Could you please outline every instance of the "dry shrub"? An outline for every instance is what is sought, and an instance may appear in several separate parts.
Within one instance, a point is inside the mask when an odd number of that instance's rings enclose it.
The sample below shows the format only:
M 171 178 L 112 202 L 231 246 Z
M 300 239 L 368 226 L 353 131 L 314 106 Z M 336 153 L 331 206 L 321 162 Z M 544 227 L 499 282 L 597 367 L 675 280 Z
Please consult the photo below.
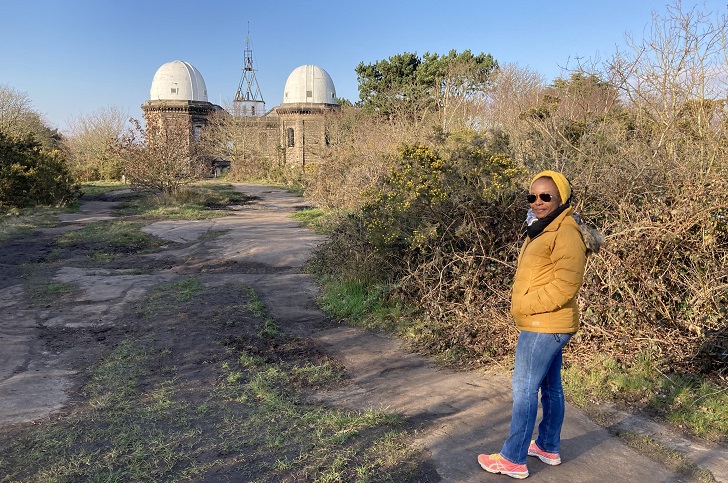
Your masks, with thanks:
M 496 360 L 511 351 L 503 336 L 516 335 L 508 314 L 509 289 L 517 248 L 515 243 L 525 206 L 514 201 L 520 194 L 520 179 L 524 172 L 506 156 L 489 151 L 488 138 L 469 132 L 462 132 L 447 137 L 438 149 L 418 145 L 401 147 L 396 164 L 380 182 L 365 192 L 355 228 L 333 233 L 327 249 L 333 252 L 328 261 L 332 270 L 340 270 L 340 264 L 347 266 L 349 273 L 365 273 L 391 284 L 390 295 L 420 309 L 417 324 L 411 331 L 414 342 L 428 351 L 447 355 L 462 362 L 485 359 Z M 355 255 L 369 262 L 356 271 Z M 336 258 L 334 247 L 341 249 L 343 245 L 356 248 L 340 251 L 344 254 Z
M 377 184 L 387 175 L 394 163 L 395 154 L 402 144 L 411 144 L 425 139 L 431 135 L 432 131 L 428 124 L 395 120 L 386 120 L 366 113 L 357 108 L 345 107 L 340 110 L 328 113 L 325 121 L 331 147 L 318 162 L 310 167 L 305 178 L 305 194 L 320 206 L 337 210 L 356 211 L 363 203 L 362 192 Z
M 430 243 L 425 252 L 408 264 L 406 273 L 399 282 L 399 294 L 418 304 L 421 310 L 420 321 L 412 337 L 417 344 L 431 352 L 443 354 L 454 363 L 465 364 L 474 362 L 495 363 L 512 354 L 518 335 L 510 314 L 510 285 L 514 275 L 518 248 L 516 241 L 522 222 L 523 207 L 516 202 L 504 205 L 477 202 L 462 206 L 459 213 L 462 223 L 455 233 L 451 232 Z
M 597 227 L 606 237 L 606 246 L 588 259 L 584 285 L 579 296 L 583 325 L 573 344 L 566 346 L 569 361 L 588 365 L 602 355 L 630 365 L 646 353 L 658 357 L 665 368 L 725 377 L 728 373 L 728 205 L 728 121 L 722 88 L 728 76 L 726 16 L 714 21 L 696 11 L 682 12 L 679 1 L 666 18 L 657 17 L 647 40 L 635 42 L 633 55 L 620 51 L 601 70 L 580 69 L 546 87 L 534 73 L 508 65 L 495 75 L 478 122 L 491 153 L 505 153 L 528 174 L 551 168 L 565 173 L 575 186 L 575 209 L 586 223 Z M 498 360 L 512 353 L 516 332 L 509 310 L 510 290 L 527 205 L 520 200 L 530 175 L 511 176 L 512 182 L 500 188 L 496 199 L 482 196 L 466 174 L 486 160 L 468 140 L 448 145 L 419 130 L 421 155 L 404 152 L 390 159 L 392 140 L 405 138 L 385 137 L 378 126 L 360 118 L 362 129 L 349 128 L 350 141 L 321 173 L 318 193 L 334 207 L 340 201 L 349 208 L 359 208 L 356 231 L 344 230 L 337 235 L 343 248 L 348 237 L 358 249 L 377 254 L 375 258 L 402 300 L 421 309 L 419 322 L 411 331 L 417 341 L 433 352 L 445 353 L 460 362 Z M 406 161 L 396 167 L 396 177 L 388 172 L 388 159 Z M 348 271 L 356 274 L 351 252 L 347 252 Z M 363 199 L 356 195 L 366 185 L 374 186 Z M 376 167 L 365 175 L 357 167 Z M 407 163 L 408 156 L 423 163 Z M 338 187 L 346 187 L 346 194 L 337 193 Z M 357 181 L 344 179 L 353 172 Z
M 173 194 L 180 189 L 209 175 L 211 168 L 209 159 L 199 154 L 199 145 L 191 140 L 192 127 L 186 118 L 168 119 L 165 124 L 150 122 L 145 130 L 137 120 L 131 119 L 132 127 L 114 144 L 112 152 L 122 160 L 123 172 L 134 189 L 154 189 L 166 194 Z
M 726 312 L 728 304 L 728 203 L 716 193 L 724 193 L 728 186 L 725 174 L 716 174 L 710 182 L 705 179 L 698 185 L 674 180 L 669 189 L 658 186 L 638 199 L 615 200 L 615 208 L 607 225 L 607 244 L 601 252 L 590 259 L 582 295 L 584 325 L 581 334 L 582 343 L 571 348 L 583 355 L 608 352 L 619 360 L 631 361 L 641 352 L 649 351 L 658 353 L 674 368 L 724 373 L 728 367 L 728 354 L 725 350 L 726 338 Z

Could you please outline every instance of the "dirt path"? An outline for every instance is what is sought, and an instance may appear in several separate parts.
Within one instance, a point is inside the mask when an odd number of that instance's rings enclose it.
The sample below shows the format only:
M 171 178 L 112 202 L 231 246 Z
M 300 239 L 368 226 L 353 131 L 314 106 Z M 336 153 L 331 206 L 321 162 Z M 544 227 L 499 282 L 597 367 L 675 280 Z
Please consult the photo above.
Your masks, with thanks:
M 49 241 L 61 231 L 77 228 L 83 223 L 113 216 L 114 203 L 97 202 L 85 205 L 80 215 L 63 215 L 64 227 L 49 230 L 20 246 L 6 244 L 0 257 L 0 425 L 44 419 L 74 402 L 78 371 L 108 348 L 104 342 L 125 333 L 125 313 L 155 285 L 192 274 L 203 277 L 207 285 L 223 288 L 232 281 L 253 287 L 281 327 L 297 335 L 311 339 L 323 351 L 343 362 L 352 382 L 343 389 L 317 394 L 315 398 L 324 403 L 353 409 L 382 408 L 402 413 L 420 426 L 419 441 L 427 450 L 442 482 L 504 481 L 505 476 L 485 474 L 474 461 L 479 452 L 497 452 L 507 434 L 510 415 L 510 381 L 505 375 L 443 370 L 423 357 L 410 353 L 393 337 L 331 323 L 315 304 L 317 288 L 312 277 L 301 270 L 306 260 L 322 238 L 299 226 L 288 215 L 306 202 L 282 190 L 242 184 L 237 189 L 260 199 L 229 217 L 202 221 L 164 221 L 147 226 L 144 230 L 170 242 L 169 248 L 145 258 L 145 273 L 127 273 L 121 268 L 97 269 L 69 262 L 56 273 L 54 280 L 80 287 L 79 294 L 61 309 L 27 305 L 16 264 L 7 259 L 22 253 L 27 257 L 47 257 L 53 255 Z M 555 469 L 531 460 L 529 466 L 532 481 L 553 482 L 654 481 L 667 482 L 687 481 L 658 463 L 638 454 L 577 410 L 569 406 L 563 436 L 563 464 Z M 728 456 L 725 449 L 685 439 L 660 427 L 653 427 L 631 416 L 612 411 L 613 430 L 626 427 L 655 436 L 686 454 L 697 464 L 712 471 L 717 481 L 728 481 Z M 227 230 L 219 237 L 205 237 L 216 230 Z

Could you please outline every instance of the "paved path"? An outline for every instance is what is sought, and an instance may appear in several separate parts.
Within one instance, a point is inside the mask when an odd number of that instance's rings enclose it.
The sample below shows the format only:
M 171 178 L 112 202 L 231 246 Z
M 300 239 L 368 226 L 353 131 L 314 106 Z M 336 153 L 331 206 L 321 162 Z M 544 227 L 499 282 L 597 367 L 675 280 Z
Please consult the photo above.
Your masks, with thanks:
M 320 401 L 353 409 L 382 408 L 404 414 L 422 427 L 417 440 L 429 452 L 443 482 L 510 481 L 506 476 L 488 474 L 478 467 L 475 456 L 482 452 L 497 452 L 508 431 L 511 404 L 509 379 L 506 375 L 450 371 L 435 366 L 428 359 L 406 351 L 394 337 L 345 326 L 332 328 L 314 302 L 318 291 L 312 277 L 301 270 L 314 247 L 324 239 L 291 220 L 290 213 L 306 204 L 303 200 L 282 190 L 253 185 L 240 185 L 238 189 L 261 200 L 227 218 L 201 221 L 164 221 L 147 226 L 144 230 L 171 241 L 193 242 L 212 230 L 227 230 L 222 236 L 206 241 L 204 253 L 196 243 L 181 250 L 166 250 L 151 257 L 172 257 L 185 262 L 149 275 L 113 275 L 67 267 L 56 275 L 59 282 L 72 282 L 83 288 L 84 300 L 72 313 L 54 314 L 40 310 L 26 311 L 18 304 L 20 285 L 0 289 L 0 339 L 3 349 L 0 355 L 0 423 L 42 418 L 67 404 L 68 375 L 61 370 L 63 354 L 43 354 L 41 344 L 32 337 L 42 324 L 92 324 L 99 327 L 116 322 L 120 308 L 141 298 L 152 285 L 185 273 L 209 272 L 230 263 L 244 264 L 248 269 L 242 274 L 222 275 L 213 283 L 222 286 L 232 280 L 252 286 L 281 326 L 300 336 L 312 338 L 324 351 L 344 362 L 352 383 L 345 388 L 316 395 Z M 569 406 L 563 433 L 562 466 L 549 467 L 534 459 L 529 462 L 530 482 L 673 482 L 688 481 L 626 446 L 574 408 Z M 718 481 L 728 482 L 728 456 L 725 449 L 682 439 L 664 429 L 646 428 L 648 434 L 666 431 L 662 435 L 703 467 L 711 470 Z M 76 218 L 68 217 L 64 221 L 76 223 L 93 219 L 93 212 L 86 210 Z M 641 427 L 627 415 L 615 414 L 615 425 L 624 420 L 635 429 Z

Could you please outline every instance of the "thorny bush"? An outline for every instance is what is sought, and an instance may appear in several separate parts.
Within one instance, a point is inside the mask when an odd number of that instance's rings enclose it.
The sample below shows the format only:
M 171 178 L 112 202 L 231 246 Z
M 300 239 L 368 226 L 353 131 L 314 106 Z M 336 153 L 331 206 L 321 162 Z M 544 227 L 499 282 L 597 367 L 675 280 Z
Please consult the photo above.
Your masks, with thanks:
M 516 335 L 508 316 L 509 286 L 514 270 L 518 239 L 525 206 L 520 201 L 520 184 L 526 172 L 508 157 L 489 150 L 487 139 L 472 132 L 460 132 L 450 136 L 438 147 L 404 145 L 400 151 L 400 162 L 382 181 L 363 193 L 365 202 L 360 212 L 335 231 L 322 249 L 330 267 L 335 267 L 340 276 L 358 277 L 362 274 L 388 281 L 392 286 L 391 295 L 421 308 L 419 325 L 414 331 L 416 343 L 431 351 L 471 359 L 499 357 L 509 350 L 509 344 L 503 344 L 503 335 Z M 356 257 L 350 250 L 342 251 L 343 246 L 355 247 Z M 362 259 L 367 261 L 363 270 Z

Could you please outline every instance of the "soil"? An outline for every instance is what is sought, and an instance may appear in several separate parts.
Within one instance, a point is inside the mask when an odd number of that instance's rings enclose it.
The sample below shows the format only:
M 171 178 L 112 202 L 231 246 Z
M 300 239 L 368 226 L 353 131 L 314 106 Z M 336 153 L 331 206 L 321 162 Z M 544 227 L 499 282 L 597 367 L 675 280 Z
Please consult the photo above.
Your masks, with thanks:
M 291 213 L 306 206 L 304 200 L 282 190 L 253 185 L 236 186 L 254 200 L 236 208 L 232 216 L 208 220 L 155 222 L 143 230 L 165 241 L 152 253 L 128 252 L 113 262 L 101 264 L 88 257 L 90 250 L 104 247 L 58 244 L 58 237 L 89 222 L 116 217 L 119 201 L 130 194 L 122 192 L 82 203 L 81 213 L 61 215 L 59 226 L 0 244 L 0 426 L 4 440 L 32 422 L 63 416 L 84 400 L 85 371 L 124 339 L 142 339 L 153 330 L 156 347 L 169 355 L 159 363 L 160 374 L 168 364 L 177 366 L 192 399 L 196 388 L 206 386 L 211 375 L 205 368 L 218 357 L 220 340 L 231 345 L 255 344 L 246 336 L 244 316 L 221 317 L 220 309 L 240 303 L 240 293 L 233 288 L 242 285 L 253 287 L 280 328 L 306 342 L 286 348 L 285 358 L 330 358 L 345 369 L 350 379 L 343 387 L 311 394 L 311 401 L 351 409 L 383 408 L 403 414 L 418 431 L 417 443 L 427 457 L 415 481 L 502 481 L 504 477 L 483 472 L 474 460 L 480 452 L 497 452 L 508 431 L 510 416 L 510 382 L 506 373 L 454 372 L 410 351 L 390 335 L 354 328 L 328 318 L 316 305 L 318 289 L 311 275 L 304 272 L 304 264 L 322 238 L 289 218 Z M 533 481 L 691 481 L 628 447 L 615 436 L 624 420 L 631 427 L 640 427 L 630 416 L 612 411 L 603 423 L 612 427 L 611 433 L 571 406 L 563 432 L 562 465 L 556 468 L 528 461 Z M 194 275 L 213 296 L 188 302 L 185 316 L 169 320 L 164 329 L 151 328 L 138 305 L 161 284 L 175 282 Z M 712 472 L 717 481 L 728 481 L 728 456 L 724 448 L 676 436 L 664 428 L 644 430 L 651 435 L 664 430 L 674 446 Z M 227 481 L 228 474 L 205 481 Z M 49 279 L 58 291 L 48 294 Z

